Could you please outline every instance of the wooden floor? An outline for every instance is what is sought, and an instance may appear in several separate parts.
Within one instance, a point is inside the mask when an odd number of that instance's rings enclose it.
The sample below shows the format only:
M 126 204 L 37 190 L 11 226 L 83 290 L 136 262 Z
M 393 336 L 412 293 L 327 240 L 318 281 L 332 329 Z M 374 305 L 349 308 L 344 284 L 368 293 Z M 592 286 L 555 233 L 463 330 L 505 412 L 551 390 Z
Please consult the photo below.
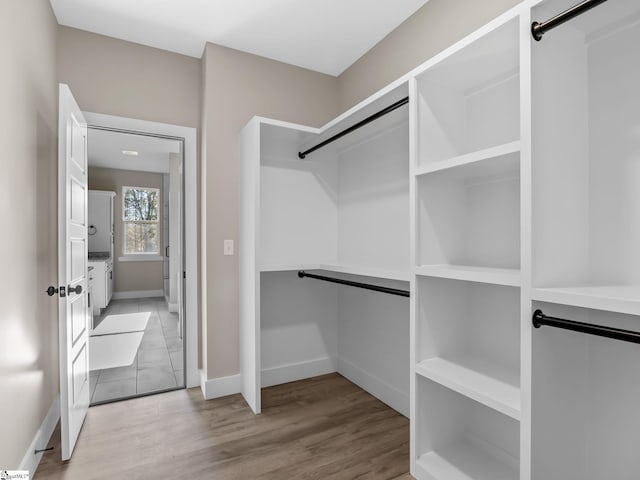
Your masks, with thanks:
M 60 460 L 59 431 L 54 434 L 51 444 L 56 449 L 45 454 L 34 478 L 76 480 L 122 478 L 127 480 L 180 478 L 224 480 L 353 479 L 409 479 L 409 423 L 407 419 L 339 375 L 332 374 L 263 390 L 263 415 L 254 416 L 239 394 L 205 402 L 199 389 L 183 390 L 90 408 L 72 460 L 63 464 Z

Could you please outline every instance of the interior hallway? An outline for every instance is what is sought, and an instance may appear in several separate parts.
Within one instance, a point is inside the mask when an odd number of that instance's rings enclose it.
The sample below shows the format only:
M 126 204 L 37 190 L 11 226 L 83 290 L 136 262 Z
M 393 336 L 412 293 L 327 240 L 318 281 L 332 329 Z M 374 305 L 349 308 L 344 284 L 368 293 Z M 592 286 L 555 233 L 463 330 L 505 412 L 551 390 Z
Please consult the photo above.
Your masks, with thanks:
M 56 448 L 45 454 L 35 476 L 39 479 L 80 480 L 113 478 L 140 479 L 162 479 L 177 478 L 226 480 L 357 479 L 406 480 L 413 478 L 409 475 L 409 420 L 337 374 L 333 374 L 268 388 L 262 390 L 263 414 L 254 415 L 239 394 L 205 402 L 199 389 L 182 390 L 94 407 L 90 409 L 72 459 L 63 465 L 60 460 L 59 428 L 54 434 L 50 445 Z

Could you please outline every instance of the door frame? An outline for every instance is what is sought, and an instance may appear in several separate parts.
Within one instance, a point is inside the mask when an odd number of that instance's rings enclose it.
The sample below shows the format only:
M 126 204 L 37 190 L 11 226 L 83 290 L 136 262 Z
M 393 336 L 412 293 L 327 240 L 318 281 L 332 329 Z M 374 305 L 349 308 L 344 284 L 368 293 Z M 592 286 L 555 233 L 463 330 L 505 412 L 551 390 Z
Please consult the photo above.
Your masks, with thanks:
M 194 128 L 103 114 L 83 111 L 89 128 L 96 127 L 105 129 L 120 130 L 142 134 L 172 137 L 183 139 L 184 143 L 184 189 L 183 196 L 184 200 L 183 213 L 184 234 L 183 249 L 183 263 L 186 275 L 183 285 L 183 304 L 185 312 L 184 340 L 185 350 L 185 384 L 187 388 L 200 386 L 200 376 L 198 368 L 198 322 L 199 314 L 198 291 L 199 268 L 198 259 L 198 209 L 197 158 L 196 129 Z

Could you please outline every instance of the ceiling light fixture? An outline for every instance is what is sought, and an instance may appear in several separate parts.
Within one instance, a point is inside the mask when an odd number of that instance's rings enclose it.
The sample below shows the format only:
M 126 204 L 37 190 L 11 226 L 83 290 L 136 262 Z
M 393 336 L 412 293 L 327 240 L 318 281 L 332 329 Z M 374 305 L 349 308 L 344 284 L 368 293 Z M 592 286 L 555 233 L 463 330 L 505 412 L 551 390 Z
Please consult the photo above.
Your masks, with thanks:
M 138 151 L 128 150 L 122 150 L 122 154 L 130 156 L 138 156 Z

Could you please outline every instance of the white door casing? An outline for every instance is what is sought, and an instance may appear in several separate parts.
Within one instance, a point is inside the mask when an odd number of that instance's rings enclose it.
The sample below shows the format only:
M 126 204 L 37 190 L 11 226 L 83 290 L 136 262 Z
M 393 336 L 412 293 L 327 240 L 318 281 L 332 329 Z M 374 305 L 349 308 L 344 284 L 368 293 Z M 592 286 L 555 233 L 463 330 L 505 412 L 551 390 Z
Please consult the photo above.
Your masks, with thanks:
M 88 254 L 87 235 L 87 124 L 68 86 L 60 83 L 59 90 L 59 106 L 58 213 L 58 270 L 60 291 L 59 300 L 59 342 L 61 430 L 61 446 L 62 460 L 68 460 L 71 456 L 88 410 L 90 398 L 88 323 L 89 319 L 87 289 L 87 258 Z

